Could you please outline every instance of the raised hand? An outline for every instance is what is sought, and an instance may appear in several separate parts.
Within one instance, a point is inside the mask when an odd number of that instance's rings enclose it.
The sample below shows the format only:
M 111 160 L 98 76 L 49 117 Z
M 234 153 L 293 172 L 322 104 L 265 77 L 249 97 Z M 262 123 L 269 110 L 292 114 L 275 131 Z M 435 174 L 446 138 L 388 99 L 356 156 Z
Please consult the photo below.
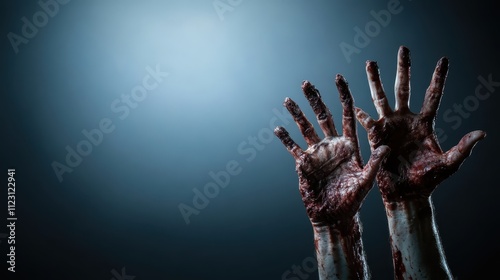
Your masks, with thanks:
M 377 181 L 381 192 L 385 200 L 394 201 L 409 199 L 413 197 L 429 197 L 438 184 L 458 170 L 463 161 L 469 156 L 472 149 L 477 142 L 485 137 L 485 133 L 479 130 L 471 132 L 464 136 L 456 146 L 444 153 L 440 147 L 434 129 L 434 124 L 443 91 L 448 69 L 448 59 L 444 57 L 439 60 L 432 77 L 430 85 L 427 90 L 421 111 L 417 114 L 411 112 L 409 108 L 410 84 L 410 52 L 405 46 L 399 48 L 395 93 L 396 104 L 394 112 L 389 105 L 380 78 L 377 62 L 367 61 L 366 70 L 372 98 L 379 116 L 379 120 L 374 120 L 361 109 L 356 108 L 356 116 L 367 132 L 372 151 L 383 145 L 391 147 L 391 153 L 381 168 L 377 176 Z
M 440 240 L 435 221 L 431 195 L 438 184 L 458 170 L 463 161 L 469 156 L 475 144 L 486 136 L 483 131 L 473 131 L 464 136 L 455 147 L 444 153 L 440 147 L 434 129 L 434 122 L 442 95 L 448 68 L 448 58 L 441 58 L 438 62 L 427 90 L 421 111 L 417 114 L 411 112 L 409 108 L 410 84 L 410 52 L 405 46 L 399 48 L 395 93 L 396 104 L 394 112 L 389 105 L 380 78 L 376 62 L 367 61 L 366 70 L 372 98 L 379 116 L 379 120 L 374 120 L 360 109 L 356 108 L 356 116 L 366 130 L 372 151 L 385 144 L 391 148 L 391 153 L 381 166 L 377 176 L 377 182 L 382 195 L 387 215 L 394 269 L 396 279 L 452 279 Z
M 291 139 L 287 131 L 282 127 L 277 127 L 274 132 L 294 158 L 299 179 L 299 189 L 308 215 L 313 226 L 318 264 L 318 271 L 320 280 L 341 279 L 368 279 L 369 275 L 362 244 L 360 224 L 358 212 L 362 203 L 372 186 L 377 172 L 382 161 L 390 150 L 385 146 L 381 146 L 374 150 L 368 164 L 363 168 L 358 143 L 354 114 L 353 99 L 347 84 L 342 76 L 337 75 L 336 82 L 343 108 L 342 124 L 343 128 L 343 135 L 339 136 L 335 128 L 331 113 L 322 101 L 319 91 L 310 83 L 306 80 L 302 85 L 303 91 L 314 111 L 325 137 L 322 141 L 296 103 L 289 98 L 285 100 L 284 104 L 293 117 L 306 141 L 308 148 L 304 151 Z M 282 277 L 288 279 L 287 272 Z
M 325 136 L 323 140 L 319 138 L 312 125 L 307 119 L 297 104 L 289 98 L 285 99 L 284 105 L 293 117 L 306 141 L 308 148 L 304 151 L 291 139 L 287 131 L 282 127 L 277 127 L 274 132 L 295 159 L 296 168 L 299 178 L 299 189 L 308 214 L 312 223 L 320 225 L 333 225 L 339 223 L 349 222 L 358 211 L 364 199 L 371 188 L 382 159 L 390 150 L 386 147 L 382 146 L 375 150 L 367 165 L 363 169 L 359 148 L 354 115 L 353 100 L 347 83 L 342 76 L 337 75 L 336 82 L 343 108 L 343 135 L 339 136 L 335 128 L 331 113 L 322 101 L 319 91 L 310 83 L 306 81 L 302 84 L 302 89 L 317 117 L 318 122 Z

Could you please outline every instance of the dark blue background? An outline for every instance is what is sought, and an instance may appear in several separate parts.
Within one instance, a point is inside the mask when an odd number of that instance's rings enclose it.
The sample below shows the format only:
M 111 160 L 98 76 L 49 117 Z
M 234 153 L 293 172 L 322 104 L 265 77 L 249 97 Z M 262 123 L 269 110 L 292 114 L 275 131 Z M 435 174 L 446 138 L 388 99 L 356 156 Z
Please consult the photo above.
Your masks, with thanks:
M 500 82 L 497 8 L 492 2 L 400 1 L 401 10 L 348 62 L 338 45 L 343 42 L 354 45 L 355 26 L 362 28 L 374 18 L 369 12 L 387 9 L 387 1 L 369 2 L 302 0 L 244 1 L 219 17 L 211 1 L 78 1 L 74 0 L 59 7 L 59 12 L 15 53 L 7 35 L 11 32 L 22 35 L 22 16 L 30 19 L 40 8 L 36 1 L 2 1 L 2 76 L 1 115 L 2 125 L 1 172 L 16 167 L 17 192 L 16 265 L 18 277 L 32 272 L 39 279 L 112 279 L 114 270 L 143 279 L 281 279 L 284 272 L 314 255 L 313 234 L 298 192 L 293 160 L 277 139 L 268 140 L 269 124 L 286 96 L 296 99 L 310 119 L 314 118 L 300 90 L 301 80 L 308 79 L 318 87 L 340 128 L 340 104 L 333 80 L 336 73 L 341 73 L 348 79 L 357 105 L 376 117 L 366 80 L 365 60 L 378 60 L 386 90 L 392 105 L 397 50 L 401 44 L 412 50 L 412 110 L 418 112 L 436 62 L 442 55 L 450 58 L 450 70 L 436 125 L 443 130 L 442 147 L 447 151 L 468 131 L 482 129 L 489 133 L 458 172 L 442 184 L 433 195 L 438 226 L 452 273 L 459 279 L 469 279 L 480 273 L 494 275 L 500 264 L 498 234 L 498 141 L 497 106 L 500 87 L 465 118 L 451 112 L 445 120 L 444 113 L 473 98 L 479 75 Z M 378 190 L 374 187 L 362 207 L 363 239 L 373 279 L 389 279 L 393 277 L 386 218 Z M 60 183 L 51 165 L 55 161 L 65 164 L 66 145 L 74 148 L 84 138 L 81 131 L 95 129 L 103 118 L 111 119 L 116 128 L 70 173 L 65 173 Z M 179 210 L 179 204 L 193 205 L 194 188 L 200 190 L 213 180 L 208 172 L 220 172 L 232 159 L 239 164 L 242 173 L 230 177 L 230 183 L 186 224 Z M 143 82 L 147 67 L 157 67 L 170 74 L 123 120 L 109 107 L 113 101 Z M 285 125 L 297 142 L 305 146 L 295 125 L 278 119 L 276 125 Z M 365 160 L 370 156 L 365 132 L 358 126 L 361 148 Z M 7 242 L 3 238 L 0 246 L 2 271 L 6 271 Z M 260 137 L 267 143 L 259 140 L 258 149 L 250 144 L 249 137 Z M 2 201 L 6 202 L 6 187 L 1 193 Z M 317 279 L 316 271 L 308 279 Z

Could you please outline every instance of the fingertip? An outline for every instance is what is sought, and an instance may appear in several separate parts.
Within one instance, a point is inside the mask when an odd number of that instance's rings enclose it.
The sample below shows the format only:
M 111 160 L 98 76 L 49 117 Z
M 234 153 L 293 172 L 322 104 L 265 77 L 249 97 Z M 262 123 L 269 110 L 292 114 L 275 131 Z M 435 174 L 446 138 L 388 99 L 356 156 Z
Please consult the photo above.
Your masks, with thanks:
M 336 82 L 337 87 L 339 94 L 340 99 L 342 103 L 348 102 L 352 100 L 352 97 L 350 93 L 348 83 L 342 75 L 337 75 Z
M 287 97 L 286 97 L 284 101 L 283 105 L 288 108 L 290 106 L 296 104 L 291 98 Z
M 476 133 L 479 140 L 484 140 L 482 139 L 486 138 L 487 134 L 485 131 L 480 130 L 477 130 L 473 132 Z
M 292 99 L 288 97 L 286 97 L 282 105 L 285 107 L 287 107 L 290 105 L 288 104 L 292 102 Z
M 364 168 L 364 169 L 366 176 L 366 180 L 373 180 L 381 166 L 384 160 L 390 151 L 390 147 L 383 145 L 375 149 L 372 153 L 368 162 Z
M 410 51 L 406 46 L 400 46 L 399 51 L 400 63 L 402 63 L 402 66 L 406 67 L 410 67 L 411 66 Z
M 348 86 L 348 83 L 344 76 L 340 75 L 342 74 L 337 74 L 335 80 L 338 87 L 345 88 Z
M 475 130 L 477 131 L 473 131 L 468 134 L 467 135 L 469 139 L 470 142 L 477 142 L 484 139 L 486 136 L 486 132 L 485 132 L 481 130 Z
M 376 61 L 372 61 L 368 60 L 366 62 L 366 66 L 367 70 L 377 70 L 378 68 L 378 63 Z
M 274 129 L 274 133 L 278 138 L 282 138 L 281 137 L 286 135 L 287 133 L 287 132 L 284 127 L 280 126 L 278 126 Z
M 399 48 L 399 52 L 404 53 L 408 53 L 410 52 L 409 48 L 404 45 L 401 45 Z
M 316 96 L 319 96 L 319 93 L 316 89 L 314 85 L 309 82 L 310 81 L 305 80 L 302 84 L 302 90 L 306 97 L 308 99 L 312 98 Z
M 486 133 L 484 131 L 480 130 L 476 130 L 471 132 L 466 135 L 471 141 L 478 141 L 484 139 L 486 137 Z
M 391 150 L 388 146 L 384 145 L 383 145 L 381 146 L 380 146 L 373 151 L 373 153 L 372 153 L 375 159 L 375 160 L 380 161 L 386 158 L 389 154 Z
M 313 85 L 309 82 L 311 81 L 305 80 L 303 81 L 301 86 L 303 90 L 304 90 L 311 87 Z
M 443 72 L 447 72 L 449 67 L 449 59 L 445 56 L 441 58 L 438 62 L 437 68 L 438 67 Z
M 486 133 L 485 132 L 480 130 L 476 130 L 469 133 L 463 137 L 459 143 L 458 148 L 460 153 L 465 154 L 469 154 L 470 152 L 477 143 L 478 142 L 486 137 Z
M 391 148 L 390 147 L 386 145 L 382 145 L 377 148 L 379 150 L 379 154 L 383 157 L 387 156 L 391 151 Z

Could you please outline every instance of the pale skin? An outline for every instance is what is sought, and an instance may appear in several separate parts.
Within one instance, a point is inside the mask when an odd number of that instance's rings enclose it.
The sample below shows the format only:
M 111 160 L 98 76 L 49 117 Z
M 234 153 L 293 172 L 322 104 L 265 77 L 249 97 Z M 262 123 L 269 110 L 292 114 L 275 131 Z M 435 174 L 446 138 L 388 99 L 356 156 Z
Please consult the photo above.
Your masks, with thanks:
M 299 179 L 299 190 L 308 215 L 313 227 L 318 264 L 319 279 L 323 280 L 340 279 L 369 279 L 369 273 L 361 238 L 361 226 L 359 218 L 359 210 L 365 198 L 372 187 L 378 170 L 382 162 L 391 149 L 382 145 L 374 149 L 367 164 L 363 167 L 358 142 L 354 112 L 353 99 L 346 81 L 341 75 L 337 75 L 336 82 L 343 108 L 342 121 L 342 135 L 338 134 L 335 128 L 331 113 L 322 101 L 319 91 L 310 83 L 306 81 L 302 84 L 302 89 L 316 116 L 320 127 L 324 135 L 323 140 L 318 136 L 313 127 L 293 100 L 286 98 L 284 104 L 295 120 L 308 146 L 305 150 L 301 149 L 290 137 L 287 131 L 282 127 L 276 127 L 275 133 L 285 146 L 288 151 L 294 158 Z
M 369 141 L 372 151 L 376 151 L 380 147 L 389 146 L 392 152 L 382 164 L 377 175 L 377 181 L 387 213 L 393 257 L 395 279 L 452 279 L 452 275 L 448 267 L 435 222 L 431 194 L 441 182 L 456 172 L 465 159 L 469 156 L 475 144 L 486 136 L 485 132 L 479 130 L 468 133 L 456 145 L 446 152 L 441 149 L 434 130 L 434 123 L 443 92 L 448 69 L 448 59 L 444 57 L 438 61 L 425 96 L 421 111 L 417 114 L 409 110 L 410 90 L 410 52 L 405 46 L 399 48 L 396 80 L 394 89 L 396 102 L 394 111 L 389 105 L 380 78 L 377 62 L 367 61 L 366 70 L 372 98 L 379 116 L 377 121 L 360 109 L 356 107 L 356 117 L 367 131 Z
M 390 109 L 381 81 L 376 62 L 368 61 L 366 69 L 372 98 L 380 118 L 376 121 L 359 108 L 354 109 L 353 100 L 346 81 L 342 76 L 337 75 L 336 82 L 343 108 L 342 128 L 344 133 L 340 137 L 335 129 L 331 114 L 322 101 L 319 92 L 307 80 L 301 85 L 305 95 L 313 109 L 325 138 L 321 140 L 296 103 L 287 97 L 284 104 L 292 115 L 309 147 L 304 151 L 291 139 L 287 131 L 281 127 L 276 128 L 275 132 L 295 160 L 299 181 L 299 189 L 308 215 L 313 226 L 320 279 L 368 279 L 369 275 L 362 244 L 359 210 L 376 177 L 386 210 L 390 234 L 391 249 L 393 254 L 394 273 L 396 279 L 453 279 L 448 267 L 435 222 L 432 202 L 430 198 L 437 185 L 453 174 L 470 154 L 475 144 L 487 135 L 482 131 L 473 131 L 464 136 L 456 146 L 445 152 L 440 148 L 434 129 L 435 119 L 444 88 L 448 67 L 448 58 L 440 59 L 435 69 L 420 112 L 416 114 L 409 110 L 410 84 L 410 52 L 405 46 L 399 48 L 395 93 L 396 101 L 395 110 Z M 367 131 L 372 155 L 366 166 L 362 166 L 354 119 L 354 110 L 358 120 Z

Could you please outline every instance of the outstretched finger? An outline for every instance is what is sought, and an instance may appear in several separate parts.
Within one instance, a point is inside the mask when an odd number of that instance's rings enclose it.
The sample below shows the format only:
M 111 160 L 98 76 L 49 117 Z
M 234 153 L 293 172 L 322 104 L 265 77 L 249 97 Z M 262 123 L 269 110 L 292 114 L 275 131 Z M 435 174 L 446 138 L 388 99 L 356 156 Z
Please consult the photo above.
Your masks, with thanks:
M 287 108 L 300 130 L 305 139 L 306 143 L 310 146 L 320 142 L 320 139 L 316 133 L 312 124 L 308 120 L 303 113 L 297 104 L 291 99 L 287 97 L 283 105 Z
M 343 108 L 343 116 L 342 120 L 343 134 L 344 137 L 348 138 L 357 143 L 357 139 L 356 126 L 354 115 L 354 102 L 347 82 L 343 76 L 337 73 L 336 78 L 336 84 L 339 94 L 340 98 Z
M 369 160 L 363 169 L 362 174 L 360 178 L 360 184 L 367 188 L 371 187 L 375 179 L 377 173 L 383 161 L 390 152 L 390 147 L 383 145 L 373 151 L 371 156 Z
M 426 92 L 422 108 L 421 109 L 421 114 L 426 117 L 428 117 L 432 120 L 435 118 L 441 99 L 443 92 L 448 69 L 449 62 L 447 58 L 443 56 L 438 62 L 434 71 L 431 82 Z
M 486 133 L 480 130 L 476 130 L 467 134 L 460 140 L 458 144 L 450 149 L 450 150 L 443 154 L 442 159 L 442 163 L 449 168 L 451 172 L 455 172 L 469 155 L 470 155 L 472 150 L 477 143 L 478 142 L 486 137 Z
M 274 133 L 281 141 L 284 145 L 290 154 L 296 159 L 298 159 L 303 153 L 302 149 L 293 141 L 289 135 L 289 134 L 286 129 L 280 126 L 275 128 Z
M 396 101 L 395 106 L 395 111 L 399 110 L 404 111 L 409 109 L 410 85 L 410 70 L 411 64 L 410 53 L 409 49 L 404 46 L 400 46 L 398 53 L 398 61 L 397 72 L 395 84 L 395 97 Z
M 366 68 L 367 76 L 372 98 L 375 106 L 380 118 L 388 115 L 392 113 L 392 111 L 390 107 L 384 91 L 383 86 L 380 79 L 379 69 L 377 63 L 374 61 L 366 61 Z
M 302 85 L 302 89 L 312 108 L 315 114 L 316 114 L 317 120 L 326 138 L 327 137 L 338 136 L 337 132 L 334 125 L 332 116 L 329 110 L 322 101 L 321 96 L 318 90 L 308 81 L 304 81 Z
M 361 124 L 365 129 L 368 133 L 375 124 L 375 121 L 370 117 L 368 113 L 365 112 L 361 109 L 357 107 L 355 108 L 356 116 L 356 117 Z

